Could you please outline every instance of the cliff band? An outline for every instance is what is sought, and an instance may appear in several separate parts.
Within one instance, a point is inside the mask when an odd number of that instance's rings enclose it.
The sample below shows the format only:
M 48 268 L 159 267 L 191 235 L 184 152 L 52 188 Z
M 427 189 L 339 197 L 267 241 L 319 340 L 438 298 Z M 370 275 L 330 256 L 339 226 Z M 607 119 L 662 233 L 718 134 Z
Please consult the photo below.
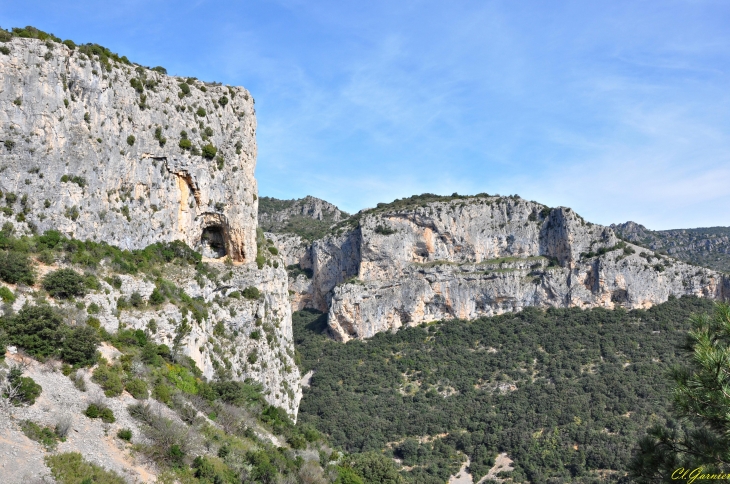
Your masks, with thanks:
M 78 239 L 102 240 L 126 249 L 141 248 L 158 241 L 184 240 L 188 245 L 213 256 L 229 255 L 235 261 L 243 262 L 255 259 L 257 218 L 255 167 L 256 154 L 254 105 L 247 90 L 169 76 L 140 66 L 104 63 L 58 43 L 16 39 L 6 44 L 12 52 L 0 56 L 0 157 L 2 190 L 28 196 L 26 218 L 41 231 L 54 227 Z
M 332 234 L 308 246 L 295 236 L 273 233 L 288 262 L 313 271 L 311 280 L 301 273 L 290 278 L 295 308 L 312 307 L 328 312 L 329 328 L 336 339 L 367 338 L 378 332 L 445 318 L 471 319 L 519 310 L 527 306 L 548 307 L 568 307 L 645 308 L 667 300 L 671 296 L 694 295 L 716 299 L 730 298 L 730 280 L 723 273 L 691 265 L 619 239 L 611 228 L 589 223 L 569 208 L 551 208 L 516 197 L 502 197 L 485 195 L 424 203 L 386 205 L 357 214 L 349 223 L 335 225 Z

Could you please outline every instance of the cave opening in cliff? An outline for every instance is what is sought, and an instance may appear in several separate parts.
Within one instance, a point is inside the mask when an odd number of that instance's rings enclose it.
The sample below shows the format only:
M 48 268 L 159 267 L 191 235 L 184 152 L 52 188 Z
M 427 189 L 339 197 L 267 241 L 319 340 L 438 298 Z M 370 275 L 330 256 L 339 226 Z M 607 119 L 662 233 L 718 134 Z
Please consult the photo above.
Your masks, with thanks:
M 208 226 L 203 230 L 200 243 L 202 255 L 209 258 L 219 258 L 227 256 L 225 242 L 222 226 Z

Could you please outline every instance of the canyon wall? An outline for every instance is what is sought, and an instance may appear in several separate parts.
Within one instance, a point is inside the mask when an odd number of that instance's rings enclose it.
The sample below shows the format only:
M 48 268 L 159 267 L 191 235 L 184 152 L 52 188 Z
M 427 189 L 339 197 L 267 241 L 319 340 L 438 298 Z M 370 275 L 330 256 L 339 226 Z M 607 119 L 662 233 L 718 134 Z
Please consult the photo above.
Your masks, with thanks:
M 53 227 L 79 239 L 103 240 L 123 248 L 142 248 L 154 242 L 180 240 L 214 257 L 225 254 L 242 263 L 256 257 L 257 189 L 254 174 L 256 155 L 254 101 L 246 89 L 169 76 L 140 66 L 112 62 L 108 64 L 60 44 L 30 39 L 15 39 L 4 44 L 11 52 L 0 55 L 0 167 L 0 190 L 14 194 L 23 201 L 23 217 L 40 231 Z
M 568 307 L 645 308 L 667 300 L 670 296 L 695 295 L 716 299 L 730 298 L 730 280 L 722 273 L 688 264 L 619 239 L 611 228 L 589 223 L 569 208 L 552 208 L 516 197 L 492 197 L 485 195 L 432 201 L 427 203 L 386 205 L 359 213 L 356 224 L 333 226 L 333 234 L 315 242 L 305 251 L 299 249 L 300 266 L 310 265 L 314 271 L 310 280 L 301 274 L 290 280 L 290 286 L 300 295 L 298 302 L 328 312 L 329 329 L 336 339 L 367 338 L 379 332 L 441 319 L 454 318 L 470 319 L 519 310 L 527 306 L 548 307 Z

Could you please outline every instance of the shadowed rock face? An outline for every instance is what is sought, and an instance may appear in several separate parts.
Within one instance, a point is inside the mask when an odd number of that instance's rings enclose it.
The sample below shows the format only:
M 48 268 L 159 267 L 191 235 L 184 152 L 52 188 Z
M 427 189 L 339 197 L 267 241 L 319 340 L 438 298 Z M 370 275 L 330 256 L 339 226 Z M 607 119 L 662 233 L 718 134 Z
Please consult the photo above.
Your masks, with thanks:
M 367 338 L 378 332 L 445 318 L 469 319 L 519 310 L 527 306 L 550 307 L 573 307 L 640 308 L 666 301 L 669 296 L 694 295 L 718 299 L 730 296 L 730 284 L 726 276 L 712 270 L 696 267 L 619 240 L 612 229 L 587 222 L 569 208 L 554 208 L 512 197 L 479 196 L 410 207 L 367 211 L 360 215 L 357 229 L 315 241 L 307 252 L 295 244 L 299 265 L 312 267 L 314 274 L 308 286 L 301 275 L 289 286 L 302 295 L 298 301 L 327 312 L 331 333 L 338 339 Z
M 158 241 L 182 240 L 191 246 L 201 248 L 205 231 L 218 231 L 223 239 L 223 253 L 240 262 L 252 261 L 256 255 L 255 237 L 257 206 L 254 173 L 256 153 L 254 102 L 246 89 L 193 82 L 189 87 L 190 94 L 179 98 L 181 78 L 170 77 L 145 68 L 119 64 L 106 71 L 100 62 L 56 43 L 46 43 L 32 39 L 14 39 L 6 44 L 11 54 L 0 56 L 0 164 L 0 190 L 27 197 L 24 207 L 15 204 L 14 211 L 25 210 L 25 219 L 42 231 L 52 227 L 80 239 L 103 240 L 123 248 L 141 248 Z M 208 143 L 218 149 L 207 158 L 199 154 Z M 191 149 L 183 149 L 178 145 L 185 135 L 190 141 Z

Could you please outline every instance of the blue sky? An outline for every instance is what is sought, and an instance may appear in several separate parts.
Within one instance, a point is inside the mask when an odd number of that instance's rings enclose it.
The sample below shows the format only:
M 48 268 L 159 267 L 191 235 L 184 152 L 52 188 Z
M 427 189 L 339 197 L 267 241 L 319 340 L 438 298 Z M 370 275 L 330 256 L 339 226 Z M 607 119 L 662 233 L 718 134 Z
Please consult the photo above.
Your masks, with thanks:
M 247 87 L 256 99 L 259 153 L 257 172 L 260 194 L 293 199 L 309 194 L 326 199 L 351 212 L 383 202 L 423 192 L 472 194 L 481 192 L 518 195 L 553 206 L 571 206 L 590 221 L 606 224 L 633 219 L 654 229 L 730 225 L 730 2 L 709 0 L 514 1 L 257 1 L 22 1 L 0 3 L 1 27 L 32 25 L 78 43 L 97 42 L 143 65 L 164 65 L 170 73 Z

